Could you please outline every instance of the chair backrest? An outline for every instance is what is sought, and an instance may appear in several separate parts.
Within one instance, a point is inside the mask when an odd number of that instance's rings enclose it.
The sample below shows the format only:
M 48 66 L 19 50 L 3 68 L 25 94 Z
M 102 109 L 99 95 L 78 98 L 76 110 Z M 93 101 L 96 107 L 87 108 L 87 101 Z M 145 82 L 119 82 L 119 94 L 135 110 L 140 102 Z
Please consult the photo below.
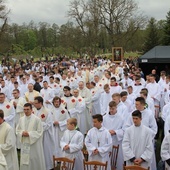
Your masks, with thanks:
M 75 161 L 75 159 L 72 160 L 65 157 L 57 157 L 53 156 L 53 164 L 54 170 L 57 170 L 58 168 L 56 164 L 57 163 L 59 163 L 59 167 L 61 167 L 58 169 L 63 170 L 73 170 Z
M 107 163 L 108 162 L 104 163 L 97 161 L 87 161 L 87 163 L 84 159 L 84 170 L 107 170 Z
M 147 167 L 149 168 L 144 168 L 140 166 L 136 165 L 133 165 L 129 166 L 124 166 L 124 170 L 149 170 L 151 168 Z
M 118 153 L 119 149 L 119 145 L 115 146 L 114 144 L 112 147 L 112 151 L 110 156 L 111 162 L 111 166 L 112 170 L 114 168 L 116 168 L 117 162 Z

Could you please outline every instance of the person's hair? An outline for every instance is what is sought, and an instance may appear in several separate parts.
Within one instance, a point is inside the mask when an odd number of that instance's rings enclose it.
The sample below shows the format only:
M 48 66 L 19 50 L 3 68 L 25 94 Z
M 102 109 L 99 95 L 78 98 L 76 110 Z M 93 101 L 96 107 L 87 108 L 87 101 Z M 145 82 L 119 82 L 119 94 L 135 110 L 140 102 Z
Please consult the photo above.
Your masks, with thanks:
M 129 88 L 133 89 L 133 87 L 131 86 L 126 87 Z
M 122 91 L 120 94 L 121 97 L 126 96 L 128 95 L 127 91 Z
M 142 94 L 147 97 L 148 96 L 148 92 L 145 90 L 141 90 L 140 94 Z
M 53 105 L 54 103 L 54 101 L 59 100 L 59 101 L 61 105 L 61 98 L 57 96 L 55 96 L 52 101 Z
M 69 91 L 72 89 L 68 86 L 64 86 L 63 91 L 65 89 Z
M 154 74 L 149 74 L 150 77 L 152 77 L 156 78 Z
M 140 111 L 138 110 L 134 110 L 136 111 L 132 112 L 132 117 L 135 116 L 141 118 L 142 118 L 142 115 Z
M 5 94 L 1 92 L 0 91 L 0 96 L 2 96 L 2 94 L 5 98 Z
M 103 122 L 103 116 L 101 114 L 97 114 L 92 116 L 93 119 L 97 119 L 99 122 Z
M 106 73 L 110 76 L 111 76 L 111 72 L 107 70 Z
M 37 96 L 33 99 L 35 100 L 39 101 L 37 102 L 43 104 L 43 100 L 44 101 L 42 97 L 41 96 Z
M 18 84 L 17 80 L 16 82 L 15 80 L 14 84 Z
M 77 124 L 77 119 L 75 118 L 69 118 L 67 121 L 71 124 L 73 124 L 76 128 Z
M 142 88 L 141 91 L 146 91 L 148 94 L 148 89 L 146 88 Z
M 49 83 L 46 81 L 46 80 L 42 82 L 44 83 Z
M 96 83 L 92 81 L 91 84 L 94 86 L 96 86 Z
M 117 107 L 117 106 L 116 102 L 112 101 L 109 103 L 109 107 Z
M 113 93 L 112 98 L 115 97 L 120 97 L 120 94 L 118 93 Z
M 0 118 L 3 119 L 4 119 L 4 111 L 0 109 Z
M 116 78 L 115 77 L 111 77 L 111 79 L 109 80 L 113 81 L 111 80 L 116 81 Z
M 21 92 L 17 89 L 14 89 L 13 92 L 15 91 L 19 93 Z
M 105 84 L 104 86 L 104 90 L 105 89 L 109 88 L 109 84 Z
M 32 109 L 32 105 L 30 103 L 26 103 L 25 102 L 24 107 L 30 107 L 30 109 Z
M 146 103 L 144 98 L 142 97 L 138 97 L 134 100 L 137 101 L 138 101 L 142 104 L 145 105 Z
M 49 78 L 54 80 L 54 76 L 50 76 Z
M 60 78 L 56 77 L 55 79 L 60 82 Z

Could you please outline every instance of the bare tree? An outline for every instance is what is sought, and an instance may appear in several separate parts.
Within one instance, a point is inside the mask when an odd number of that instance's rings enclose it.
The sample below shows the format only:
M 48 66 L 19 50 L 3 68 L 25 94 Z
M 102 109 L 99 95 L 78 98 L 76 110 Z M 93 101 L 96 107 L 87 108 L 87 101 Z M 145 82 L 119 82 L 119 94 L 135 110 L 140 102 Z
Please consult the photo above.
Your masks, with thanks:
M 133 36 L 138 29 L 144 27 L 142 26 L 146 24 L 146 17 L 141 14 L 138 10 L 138 5 L 133 0 L 83 0 L 74 0 L 70 2 L 70 8 L 68 14 L 68 16 L 76 20 L 77 23 L 81 28 L 84 34 L 86 34 L 89 29 L 94 31 L 93 32 L 96 36 L 99 30 L 104 27 L 106 29 L 110 39 L 110 46 L 114 46 L 116 42 L 121 40 L 119 39 L 123 39 L 127 41 L 129 40 L 130 36 Z M 88 24 L 90 24 L 90 29 Z
M 5 30 L 5 27 L 7 23 L 8 19 L 8 15 L 10 11 L 10 10 L 7 9 L 4 3 L 4 0 L 0 0 L 0 19 L 2 23 L 2 25 L 0 29 L 0 40 L 2 36 L 2 35 Z

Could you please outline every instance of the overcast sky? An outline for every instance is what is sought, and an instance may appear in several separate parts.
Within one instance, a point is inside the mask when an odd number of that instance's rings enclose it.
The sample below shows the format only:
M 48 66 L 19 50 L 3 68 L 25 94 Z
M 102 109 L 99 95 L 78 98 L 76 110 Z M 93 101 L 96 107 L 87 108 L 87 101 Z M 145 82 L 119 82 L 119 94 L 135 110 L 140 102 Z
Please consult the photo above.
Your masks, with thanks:
M 10 16 L 10 23 L 15 23 L 22 24 L 23 22 L 28 23 L 32 20 L 36 23 L 40 22 L 44 22 L 51 23 L 49 24 L 55 23 L 59 25 L 65 24 L 68 20 L 68 18 L 66 17 L 69 6 L 69 1 L 71 0 L 7 0 L 6 5 L 11 11 L 9 18 Z M 169 10 L 170 12 L 170 1 L 168 0 L 135 0 L 140 5 L 138 5 L 141 11 L 150 18 L 150 17 L 154 17 L 156 20 L 165 19 L 166 19 L 166 15 Z

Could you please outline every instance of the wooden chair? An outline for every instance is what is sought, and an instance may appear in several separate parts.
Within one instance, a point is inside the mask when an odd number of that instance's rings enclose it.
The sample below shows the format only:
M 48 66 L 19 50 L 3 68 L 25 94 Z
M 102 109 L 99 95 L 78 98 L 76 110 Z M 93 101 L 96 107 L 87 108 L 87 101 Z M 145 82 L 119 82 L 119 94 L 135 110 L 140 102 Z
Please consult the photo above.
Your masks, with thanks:
M 84 170 L 107 170 L 107 163 L 108 162 L 104 163 L 97 161 L 87 161 L 87 163 L 84 159 Z
M 112 170 L 116 170 L 117 160 L 119 148 L 119 145 L 115 146 L 114 144 L 112 147 L 112 152 L 110 153 L 111 167 Z
M 124 170 L 149 170 L 151 168 L 147 167 L 149 168 L 144 168 L 140 166 L 136 165 L 133 165 L 129 166 L 124 166 Z
M 56 163 L 60 163 L 60 168 L 59 169 L 62 170 L 73 170 L 75 161 L 75 159 L 72 160 L 65 157 L 57 157 L 53 156 L 53 164 L 54 170 L 58 170 L 58 166 L 57 168 L 56 165 Z

